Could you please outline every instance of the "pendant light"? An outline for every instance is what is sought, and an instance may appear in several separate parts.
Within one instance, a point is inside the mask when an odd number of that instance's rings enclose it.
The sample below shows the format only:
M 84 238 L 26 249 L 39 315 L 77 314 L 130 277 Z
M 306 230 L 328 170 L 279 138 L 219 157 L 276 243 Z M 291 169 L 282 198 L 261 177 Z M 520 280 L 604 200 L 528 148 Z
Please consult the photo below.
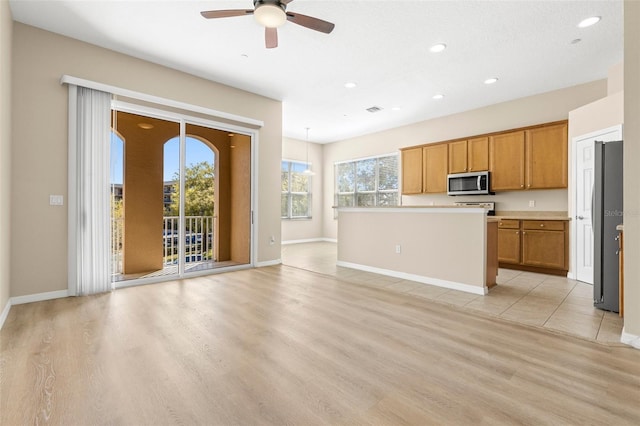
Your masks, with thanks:
M 310 169 L 309 164 L 309 129 L 311 129 L 307 127 L 306 130 L 306 170 L 305 170 L 301 173 L 308 176 L 312 176 L 316 174 Z

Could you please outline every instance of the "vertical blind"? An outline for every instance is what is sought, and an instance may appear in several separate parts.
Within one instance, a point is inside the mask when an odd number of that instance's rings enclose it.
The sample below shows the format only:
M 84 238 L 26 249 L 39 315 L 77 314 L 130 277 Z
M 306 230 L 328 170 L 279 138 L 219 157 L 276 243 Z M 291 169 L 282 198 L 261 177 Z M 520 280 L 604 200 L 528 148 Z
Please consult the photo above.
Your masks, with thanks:
M 69 222 L 70 232 L 69 256 L 71 260 L 69 275 L 71 294 L 86 295 L 109 291 L 113 289 L 111 277 L 110 222 L 110 195 L 109 180 L 111 94 L 83 87 L 70 86 L 70 132 L 70 162 L 76 166 L 70 168 L 70 208 L 74 209 L 72 217 Z

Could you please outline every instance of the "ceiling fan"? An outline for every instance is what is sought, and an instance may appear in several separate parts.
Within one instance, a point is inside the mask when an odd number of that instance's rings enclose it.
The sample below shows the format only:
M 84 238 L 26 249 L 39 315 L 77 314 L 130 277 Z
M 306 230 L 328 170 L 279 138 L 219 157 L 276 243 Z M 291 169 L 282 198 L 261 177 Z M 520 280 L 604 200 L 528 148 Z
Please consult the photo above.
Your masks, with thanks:
M 304 27 L 328 34 L 331 33 L 335 26 L 334 24 L 317 18 L 297 13 L 287 11 L 285 7 L 294 0 L 254 0 L 254 9 L 215 10 L 201 12 L 202 16 L 208 19 L 253 15 L 258 22 L 265 27 L 265 40 L 266 48 L 274 48 L 278 46 L 277 28 L 286 22 L 287 20 Z

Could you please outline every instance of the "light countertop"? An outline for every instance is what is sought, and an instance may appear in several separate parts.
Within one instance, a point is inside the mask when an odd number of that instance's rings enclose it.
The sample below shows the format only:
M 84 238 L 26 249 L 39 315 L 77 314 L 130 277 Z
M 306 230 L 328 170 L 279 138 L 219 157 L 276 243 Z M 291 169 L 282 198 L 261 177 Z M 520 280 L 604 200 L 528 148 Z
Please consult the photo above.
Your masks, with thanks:
M 526 220 L 557 220 L 570 221 L 571 219 L 565 211 L 496 211 L 496 215 L 492 216 L 499 220 L 503 219 Z

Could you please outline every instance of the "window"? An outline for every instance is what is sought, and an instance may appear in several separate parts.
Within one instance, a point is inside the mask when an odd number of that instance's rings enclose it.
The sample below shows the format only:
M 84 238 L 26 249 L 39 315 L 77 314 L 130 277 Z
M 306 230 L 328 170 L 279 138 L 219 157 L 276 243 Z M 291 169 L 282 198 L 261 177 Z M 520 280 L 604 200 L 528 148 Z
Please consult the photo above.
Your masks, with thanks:
M 281 218 L 288 219 L 311 218 L 311 176 L 304 173 L 307 168 L 307 164 L 303 162 L 288 161 L 283 160 L 281 164 L 281 184 L 282 188 L 281 209 Z
M 393 206 L 398 205 L 398 154 L 369 158 L 335 164 L 335 205 L 339 207 L 356 207 Z

